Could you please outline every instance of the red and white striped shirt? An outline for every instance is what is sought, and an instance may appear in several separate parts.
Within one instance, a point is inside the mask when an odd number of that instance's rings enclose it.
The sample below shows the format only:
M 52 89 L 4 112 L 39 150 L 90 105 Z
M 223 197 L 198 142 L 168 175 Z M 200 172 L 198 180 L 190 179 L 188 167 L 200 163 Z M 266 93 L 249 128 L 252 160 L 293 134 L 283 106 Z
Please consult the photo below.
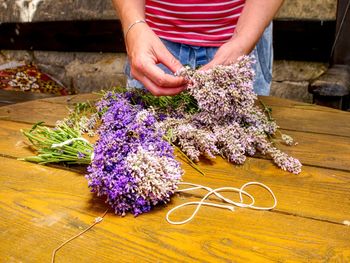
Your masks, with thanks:
M 220 46 L 231 38 L 235 29 L 237 22 L 245 4 L 245 0 L 157 0 L 146 0 L 145 10 L 146 22 L 159 37 L 175 42 L 199 46 Z

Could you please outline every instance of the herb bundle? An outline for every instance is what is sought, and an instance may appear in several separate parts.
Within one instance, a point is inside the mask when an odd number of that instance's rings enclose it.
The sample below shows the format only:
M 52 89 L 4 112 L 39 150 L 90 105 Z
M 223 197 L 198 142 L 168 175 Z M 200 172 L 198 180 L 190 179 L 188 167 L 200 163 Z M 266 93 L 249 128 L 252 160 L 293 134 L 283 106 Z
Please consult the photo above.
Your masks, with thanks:
M 53 163 L 82 164 L 91 164 L 91 155 L 93 151 L 93 145 L 83 138 L 80 132 L 77 128 L 70 126 L 65 121 L 58 121 L 55 128 L 51 128 L 44 126 L 42 122 L 35 124 L 30 131 L 21 131 L 29 140 L 37 151 L 37 155 L 23 158 L 20 158 L 23 160 L 42 164 Z
M 169 143 L 163 139 L 164 131 L 155 127 L 156 120 L 153 114 L 149 111 L 138 106 L 134 106 L 123 96 L 126 94 L 118 94 L 114 96 L 109 92 L 97 107 L 98 109 L 107 108 L 107 110 L 102 117 L 102 124 L 99 130 L 99 139 L 96 143 L 94 150 L 94 157 L 91 164 L 88 168 L 89 173 L 86 177 L 89 182 L 89 187 L 99 195 L 107 197 L 107 201 L 114 209 L 116 214 L 123 215 L 127 212 L 132 212 L 135 216 L 142 213 L 150 211 L 151 207 L 161 203 L 165 203 L 169 201 L 171 196 L 175 191 L 182 175 L 182 170 L 178 161 L 175 160 L 173 149 Z
M 187 78 L 189 82 L 187 91 L 172 97 L 155 97 L 143 90 L 128 90 L 122 89 L 106 92 L 101 100 L 93 107 L 89 104 L 79 105 L 70 117 L 61 122 L 53 129 L 38 125 L 30 131 L 24 133 L 38 150 L 38 156 L 24 159 L 40 163 L 63 162 L 71 164 L 89 164 L 87 178 L 90 189 L 101 196 L 105 196 L 108 202 L 113 208 L 116 214 L 123 215 L 129 212 L 135 215 L 150 211 L 154 205 L 168 202 L 176 190 L 183 172 L 174 155 L 174 146 L 178 147 L 189 159 L 196 162 L 203 158 L 215 158 L 218 154 L 235 164 L 243 164 L 247 156 L 252 156 L 258 152 L 270 156 L 277 166 L 284 170 L 297 174 L 301 172 L 301 163 L 296 159 L 280 151 L 270 140 L 278 130 L 278 126 L 271 117 L 270 111 L 265 105 L 263 110 L 256 105 L 257 97 L 253 91 L 253 81 L 254 75 L 251 57 L 243 56 L 235 64 L 228 66 L 218 66 L 204 72 L 187 68 L 183 68 L 178 74 Z M 92 136 L 97 134 L 98 140 L 92 145 L 81 137 L 84 132 Z M 289 145 L 293 144 L 292 138 L 282 134 L 282 139 Z

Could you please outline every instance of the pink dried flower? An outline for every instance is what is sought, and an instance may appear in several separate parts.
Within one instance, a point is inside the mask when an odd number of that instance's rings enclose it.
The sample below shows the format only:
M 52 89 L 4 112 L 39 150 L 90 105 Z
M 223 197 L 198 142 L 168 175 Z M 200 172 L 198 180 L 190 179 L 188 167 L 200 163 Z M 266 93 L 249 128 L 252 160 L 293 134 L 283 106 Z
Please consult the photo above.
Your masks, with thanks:
M 293 141 L 295 140 L 290 136 L 286 134 L 282 134 L 281 137 L 282 141 L 287 145 L 291 146 L 297 144 Z
M 254 72 L 252 68 L 253 61 L 251 57 L 243 56 L 234 64 L 227 66 L 218 65 L 211 69 L 205 71 L 193 70 L 187 67 L 182 69 L 178 74 L 187 78 L 190 83 L 186 89 L 197 101 L 199 112 L 189 115 L 182 116 L 178 119 L 170 117 L 161 124 L 165 130 L 172 129 L 173 139 L 188 156 L 196 162 L 202 154 L 212 159 L 217 151 L 231 162 L 241 164 L 245 161 L 247 155 L 254 155 L 257 149 L 263 154 L 270 155 L 278 167 L 293 173 L 299 173 L 301 169 L 301 164 L 298 160 L 291 157 L 272 146 L 267 136 L 275 134 L 278 128 L 276 122 L 272 120 L 255 104 L 257 97 L 253 90 L 253 84 Z M 290 145 L 294 142 L 290 136 L 282 135 L 282 139 Z

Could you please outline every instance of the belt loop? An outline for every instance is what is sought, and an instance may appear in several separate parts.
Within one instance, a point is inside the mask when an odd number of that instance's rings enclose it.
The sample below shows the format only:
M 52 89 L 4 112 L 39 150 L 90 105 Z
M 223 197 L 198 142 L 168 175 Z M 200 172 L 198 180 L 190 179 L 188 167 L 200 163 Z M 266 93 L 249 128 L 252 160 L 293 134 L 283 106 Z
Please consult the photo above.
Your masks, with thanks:
M 208 62 L 207 54 L 206 49 L 205 47 L 201 47 L 194 49 L 196 60 L 196 67 L 199 66 L 207 64 Z
M 178 58 L 183 65 L 188 65 L 192 67 L 194 65 L 191 65 L 190 60 L 190 52 L 191 50 L 189 46 L 184 44 L 180 44 L 179 58 Z

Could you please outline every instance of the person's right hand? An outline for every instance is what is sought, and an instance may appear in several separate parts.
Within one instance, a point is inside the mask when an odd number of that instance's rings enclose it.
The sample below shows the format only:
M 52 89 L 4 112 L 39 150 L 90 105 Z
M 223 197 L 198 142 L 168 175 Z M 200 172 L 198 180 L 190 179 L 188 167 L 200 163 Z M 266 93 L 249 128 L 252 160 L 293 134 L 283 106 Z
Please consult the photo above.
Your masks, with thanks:
M 170 53 L 161 41 L 149 27 L 146 23 L 140 23 L 136 25 L 128 32 L 126 40 L 126 46 L 131 68 L 131 75 L 145 86 L 152 94 L 157 96 L 168 95 L 174 95 L 179 93 L 185 89 L 186 79 L 168 74 L 167 74 L 156 65 L 157 63 L 161 63 L 168 67 L 173 73 L 183 67 L 179 61 Z

